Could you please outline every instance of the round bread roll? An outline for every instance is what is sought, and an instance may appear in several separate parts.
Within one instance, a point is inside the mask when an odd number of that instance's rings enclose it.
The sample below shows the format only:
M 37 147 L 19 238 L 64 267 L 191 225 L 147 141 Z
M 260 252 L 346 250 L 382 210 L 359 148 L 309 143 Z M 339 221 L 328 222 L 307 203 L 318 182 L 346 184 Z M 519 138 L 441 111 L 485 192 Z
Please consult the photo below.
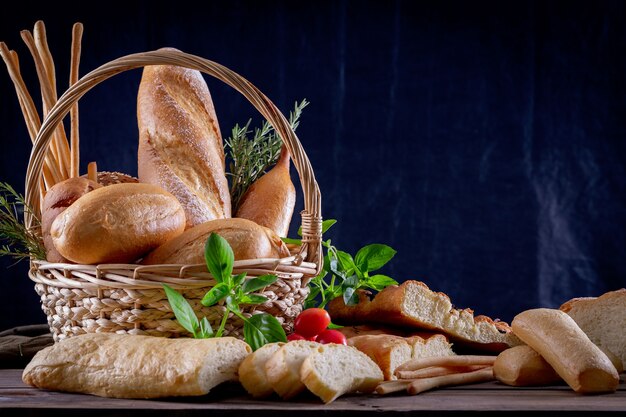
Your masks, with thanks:
M 44 198 L 42 206 L 42 218 L 41 225 L 44 244 L 46 251 L 46 258 L 48 262 L 68 262 L 68 260 L 57 251 L 54 245 L 50 231 L 53 223 L 57 216 L 64 211 L 77 200 L 84 195 L 96 189 L 101 188 L 101 185 L 84 177 L 79 177 L 75 178 L 70 178 L 56 184 L 48 190 Z
M 289 250 L 279 237 L 271 230 L 246 219 L 234 218 L 212 220 L 198 225 L 186 230 L 183 234 L 167 242 L 148 255 L 141 263 L 146 264 L 196 264 L 205 263 L 204 252 L 206 242 L 210 234 L 214 232 L 226 239 L 233 249 L 235 260 L 267 258 L 280 258 L 290 256 Z
M 152 184 L 126 183 L 112 185 L 94 190 L 80 198 L 55 219 L 51 228 L 51 234 L 54 246 L 62 256 L 74 262 L 84 264 L 111 263 L 128 263 L 136 260 L 146 253 L 183 232 L 185 225 L 185 216 L 182 206 L 174 196 L 161 188 Z

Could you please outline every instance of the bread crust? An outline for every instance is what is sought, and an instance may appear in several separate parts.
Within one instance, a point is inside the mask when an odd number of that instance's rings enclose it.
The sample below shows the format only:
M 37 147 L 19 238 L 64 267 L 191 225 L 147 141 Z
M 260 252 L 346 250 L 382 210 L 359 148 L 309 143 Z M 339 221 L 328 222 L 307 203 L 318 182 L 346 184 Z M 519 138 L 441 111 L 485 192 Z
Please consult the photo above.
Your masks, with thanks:
M 265 398 L 270 396 L 274 391 L 267 377 L 265 366 L 266 363 L 273 354 L 286 343 L 279 342 L 277 343 L 268 343 L 246 357 L 239 367 L 239 381 L 247 392 L 255 398 Z
M 224 150 L 218 122 L 209 90 L 200 72 L 179 66 L 145 66 L 139 89 L 137 103 L 137 113 L 139 132 L 138 161 L 138 176 L 140 181 L 157 185 L 171 192 L 181 203 L 185 211 L 188 228 L 207 221 L 231 216 L 231 201 L 225 171 Z
M 562 311 L 556 309 L 538 308 L 524 311 L 516 316 L 512 323 L 513 330 L 518 337 L 542 356 L 559 375 L 575 392 L 585 393 L 615 392 L 619 383 L 619 374 L 607 356 L 593 343 L 589 339 L 572 318 Z
M 226 381 L 236 381 L 238 367 L 251 350 L 245 342 L 231 337 L 204 339 L 181 338 L 171 339 L 148 336 L 138 336 L 107 333 L 92 333 L 68 338 L 38 352 L 24 370 L 22 378 L 25 383 L 40 388 L 59 391 L 75 392 L 115 398 L 151 398 L 179 396 L 205 395 L 215 386 Z
M 111 263 L 127 263 L 135 261 L 144 254 L 170 239 L 182 233 L 185 223 L 184 211 L 174 196 L 159 187 L 150 184 L 126 183 L 99 188 L 84 195 L 77 200 L 54 220 L 50 231 L 54 245 L 61 255 L 74 262 L 84 264 Z
M 527 345 L 519 345 L 506 350 L 499 354 L 494 363 L 493 369 L 494 377 L 504 384 L 512 386 L 544 386 L 562 382 L 562 380 L 550 365 L 533 349 Z

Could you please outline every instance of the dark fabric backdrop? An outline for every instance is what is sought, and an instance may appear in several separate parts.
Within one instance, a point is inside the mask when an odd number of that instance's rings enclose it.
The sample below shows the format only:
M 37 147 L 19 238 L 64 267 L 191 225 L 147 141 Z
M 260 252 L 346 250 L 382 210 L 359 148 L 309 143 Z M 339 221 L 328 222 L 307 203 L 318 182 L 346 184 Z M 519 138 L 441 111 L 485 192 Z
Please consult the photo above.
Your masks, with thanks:
M 41 6 L 23 2 L 0 16 L 0 39 L 19 52 L 29 87 L 38 96 L 31 58 L 19 37 L 20 29 L 31 29 L 37 19 L 45 20 L 62 90 L 67 86 L 71 23 L 84 22 L 82 74 L 120 55 L 171 46 L 220 62 L 250 79 L 286 113 L 295 101 L 306 97 L 311 103 L 304 114 L 298 134 L 312 162 L 323 196 L 323 216 L 339 220 L 327 237 L 347 252 L 377 241 L 397 248 L 397 256 L 383 272 L 400 280 L 417 279 L 449 295 L 455 305 L 509 321 L 519 311 L 538 306 L 555 307 L 572 297 L 594 295 L 626 286 L 626 204 L 626 7 L 623 2 L 479 1 L 334 1 L 312 2 L 254 1 L 207 1 L 201 6 L 132 2 L 99 2 L 95 7 L 54 2 Z M 136 173 L 137 132 L 135 102 L 140 70 L 119 75 L 94 89 L 81 102 L 82 167 L 96 159 L 100 169 Z M 30 145 L 10 79 L 3 69 L 0 73 L 0 178 L 22 190 Z M 45 321 L 23 263 L 10 268 L 11 260 L 3 259 L 0 295 L 0 328 Z M 260 117 L 246 101 L 220 82 L 208 79 L 224 137 L 233 125 Z M 300 218 L 294 216 L 294 231 Z

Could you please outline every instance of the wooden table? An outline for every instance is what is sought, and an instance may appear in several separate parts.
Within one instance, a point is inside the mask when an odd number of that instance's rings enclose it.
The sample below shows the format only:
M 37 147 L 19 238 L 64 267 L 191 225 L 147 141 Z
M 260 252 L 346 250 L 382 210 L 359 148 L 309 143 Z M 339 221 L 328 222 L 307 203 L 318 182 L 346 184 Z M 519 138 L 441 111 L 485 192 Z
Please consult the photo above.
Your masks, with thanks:
M 91 417 L 100 416 L 197 416 L 208 417 L 231 416 L 270 416 L 274 417 L 291 416 L 301 417 L 316 416 L 372 416 L 382 414 L 429 416 L 516 415 L 551 416 L 593 416 L 605 414 L 626 415 L 626 386 L 623 375 L 618 393 L 599 395 L 577 395 L 564 385 L 545 388 L 512 388 L 494 382 L 436 390 L 415 396 L 401 395 L 386 396 L 366 395 L 354 395 L 342 397 L 329 405 L 324 405 L 312 395 L 304 395 L 293 401 L 281 401 L 276 399 L 264 401 L 254 401 L 236 384 L 217 387 L 208 396 L 177 399 L 153 400 L 132 400 L 100 398 L 94 396 L 43 391 L 25 385 L 21 380 L 21 370 L 0 370 L 0 417 L 17 416 L 70 416 L 86 415 Z

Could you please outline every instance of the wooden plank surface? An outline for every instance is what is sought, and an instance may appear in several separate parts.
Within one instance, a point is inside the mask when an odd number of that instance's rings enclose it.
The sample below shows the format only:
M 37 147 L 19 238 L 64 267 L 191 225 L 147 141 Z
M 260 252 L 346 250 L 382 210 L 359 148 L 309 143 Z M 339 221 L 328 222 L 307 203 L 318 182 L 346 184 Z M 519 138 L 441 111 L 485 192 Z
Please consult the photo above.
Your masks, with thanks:
M 320 413 L 327 416 L 350 416 L 379 415 L 386 412 L 396 415 L 444 416 L 463 415 L 520 415 L 532 412 L 534 416 L 596 415 L 607 414 L 626 414 L 626 386 L 623 375 L 618 393 L 599 395 L 577 395 L 566 386 L 556 386 L 544 388 L 513 388 L 494 382 L 442 389 L 413 396 L 400 394 L 389 396 L 367 395 L 354 395 L 342 397 L 329 405 L 325 405 L 312 395 L 304 395 L 293 401 L 283 401 L 276 399 L 261 401 L 252 400 L 238 384 L 222 385 L 205 396 L 155 400 L 134 400 L 101 398 L 95 396 L 44 391 L 27 386 L 21 380 L 21 370 L 0 370 L 0 416 L 75 416 L 79 415 L 100 416 L 136 416 L 144 414 L 170 416 L 219 416 L 314 416 L 319 417 Z

